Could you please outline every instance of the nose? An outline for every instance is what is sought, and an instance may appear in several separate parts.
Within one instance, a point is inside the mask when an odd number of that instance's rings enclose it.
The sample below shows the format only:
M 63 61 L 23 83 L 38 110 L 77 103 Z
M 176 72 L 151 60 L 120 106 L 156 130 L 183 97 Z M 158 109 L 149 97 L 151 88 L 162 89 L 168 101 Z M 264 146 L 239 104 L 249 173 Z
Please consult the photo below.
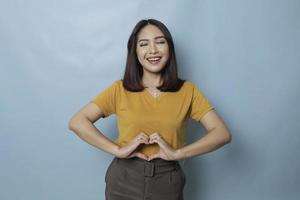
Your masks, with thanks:
M 149 53 L 154 54 L 158 52 L 157 50 L 157 46 L 156 46 L 155 42 L 151 42 L 149 46 Z

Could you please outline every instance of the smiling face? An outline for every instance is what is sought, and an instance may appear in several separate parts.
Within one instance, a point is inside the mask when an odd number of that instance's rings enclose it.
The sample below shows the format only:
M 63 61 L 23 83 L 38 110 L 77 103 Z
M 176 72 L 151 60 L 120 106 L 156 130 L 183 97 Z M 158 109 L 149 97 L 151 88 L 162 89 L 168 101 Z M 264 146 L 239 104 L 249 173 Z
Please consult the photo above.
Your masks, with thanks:
M 144 27 L 139 31 L 137 39 L 136 53 L 139 61 L 143 68 L 149 72 L 156 73 L 158 73 L 163 69 L 169 58 L 169 47 L 164 35 L 160 29 L 153 25 L 149 24 Z

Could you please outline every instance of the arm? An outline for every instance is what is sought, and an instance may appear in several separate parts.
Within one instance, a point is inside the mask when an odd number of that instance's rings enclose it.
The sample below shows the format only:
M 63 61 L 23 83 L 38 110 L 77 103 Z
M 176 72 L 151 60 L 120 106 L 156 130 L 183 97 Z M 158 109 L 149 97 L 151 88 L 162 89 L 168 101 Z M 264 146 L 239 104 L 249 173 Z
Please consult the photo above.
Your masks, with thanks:
M 231 142 L 231 135 L 223 120 L 218 116 L 217 112 L 213 109 L 214 110 L 211 110 L 202 117 L 200 121 L 208 132 L 205 136 L 194 142 L 177 150 L 176 151 L 176 152 L 178 159 L 183 159 L 187 158 L 204 154 L 215 150 L 225 145 L 226 144 Z
M 99 118 L 103 117 L 103 113 L 98 106 L 93 103 L 88 103 L 88 104 L 84 106 L 81 110 L 74 115 L 69 122 L 69 129 L 73 131 L 75 133 L 83 140 L 95 147 L 113 155 L 116 155 L 119 146 L 113 142 L 108 138 L 94 126 L 94 124 Z

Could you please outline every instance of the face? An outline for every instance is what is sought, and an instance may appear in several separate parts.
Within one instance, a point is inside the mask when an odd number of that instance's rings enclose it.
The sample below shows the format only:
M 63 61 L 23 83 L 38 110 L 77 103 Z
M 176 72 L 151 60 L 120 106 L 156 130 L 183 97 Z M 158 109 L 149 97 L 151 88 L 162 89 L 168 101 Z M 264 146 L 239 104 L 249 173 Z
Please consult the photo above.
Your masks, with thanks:
M 142 28 L 138 34 L 137 40 L 136 53 L 139 61 L 142 66 L 143 66 L 144 70 L 146 70 L 153 73 L 157 73 L 161 71 L 164 67 L 169 58 L 169 47 L 167 41 L 164 36 L 164 35 L 160 29 L 153 25 L 146 25 L 146 26 Z

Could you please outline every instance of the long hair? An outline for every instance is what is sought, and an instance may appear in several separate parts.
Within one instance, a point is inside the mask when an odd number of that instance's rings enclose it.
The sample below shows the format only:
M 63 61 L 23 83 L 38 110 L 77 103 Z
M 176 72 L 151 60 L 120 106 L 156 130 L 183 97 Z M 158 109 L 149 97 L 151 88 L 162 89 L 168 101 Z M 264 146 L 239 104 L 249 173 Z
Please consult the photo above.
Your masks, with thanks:
M 167 41 L 169 48 L 169 58 L 161 72 L 163 84 L 156 88 L 162 91 L 166 91 L 175 92 L 179 90 L 184 83 L 185 80 L 178 78 L 177 69 L 177 65 L 173 40 L 171 35 L 169 31 L 165 25 L 161 22 L 157 20 L 153 19 L 145 19 L 139 21 L 135 26 L 129 38 L 127 46 L 128 51 L 125 71 L 123 79 L 123 87 L 130 91 L 141 91 L 145 88 L 142 83 L 143 68 L 139 62 L 137 56 L 136 52 L 137 38 L 139 31 L 145 26 L 149 24 L 154 25 L 160 29 L 164 35 Z

